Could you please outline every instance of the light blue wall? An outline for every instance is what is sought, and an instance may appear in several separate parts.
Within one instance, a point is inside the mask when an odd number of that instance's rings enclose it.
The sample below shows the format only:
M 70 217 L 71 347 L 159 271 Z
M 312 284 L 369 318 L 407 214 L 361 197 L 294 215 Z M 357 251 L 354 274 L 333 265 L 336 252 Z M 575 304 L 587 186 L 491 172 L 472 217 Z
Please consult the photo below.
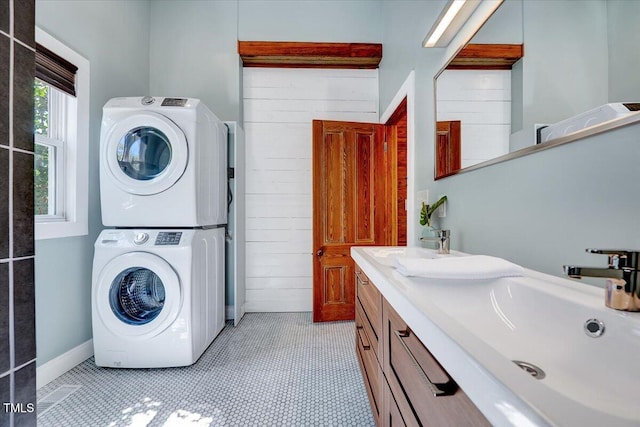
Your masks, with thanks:
M 72 1 L 36 0 L 36 24 L 50 34 L 79 53 L 90 61 L 90 110 L 89 187 L 89 236 L 37 241 L 35 269 L 36 279 L 36 321 L 37 363 L 40 365 L 91 339 L 91 272 L 94 242 L 102 227 L 100 215 L 98 168 L 98 153 L 100 125 L 103 105 L 112 97 L 143 95 L 148 93 L 149 59 L 149 1 Z
M 374 0 L 320 0 L 316 1 L 266 0 L 239 0 L 239 16 L 238 35 L 240 40 L 296 41 L 309 42 L 356 42 L 377 43 L 381 41 L 382 11 L 382 3 Z
M 636 166 L 640 155 L 640 130 L 638 125 L 620 129 L 488 167 L 433 182 L 434 122 L 432 78 L 456 48 L 427 50 L 417 47 L 436 16 L 427 11 L 423 2 L 403 2 L 385 1 L 384 58 L 380 72 L 381 83 L 381 110 L 385 109 L 389 101 L 410 70 L 416 70 L 416 99 L 417 189 L 428 188 L 432 194 L 448 194 L 447 217 L 441 220 L 440 226 L 452 229 L 452 249 L 500 256 L 531 268 L 561 276 L 563 263 L 602 265 L 606 260 L 583 252 L 586 247 L 640 248 L 640 235 L 637 230 L 637 213 L 640 208 L 640 188 L 633 183 L 640 182 L 640 169 Z M 468 26 L 459 36 L 459 41 L 470 35 Z M 525 53 L 529 41 L 525 35 Z M 397 32 L 401 22 L 404 27 Z
M 637 22 L 640 15 L 640 1 L 616 0 L 608 0 L 607 5 L 609 56 L 609 102 L 636 101 L 640 100 L 640 51 L 640 27 Z
M 151 1 L 150 78 L 150 87 L 152 95 L 163 96 L 176 96 L 200 98 L 222 121 L 237 121 L 241 118 L 240 107 L 240 64 L 237 52 L 237 32 L 238 18 L 236 1 L 186 1 Z
M 504 2 L 478 31 L 472 38 L 471 43 L 484 44 L 519 44 L 523 43 L 523 0 L 505 0 Z
M 533 123 L 553 123 L 573 116 L 606 103 L 608 98 L 607 20 L 606 1 L 595 1 L 555 0 L 551 2 L 543 1 L 523 1 L 525 54 L 522 59 L 524 88 L 523 99 L 524 131 L 533 136 Z

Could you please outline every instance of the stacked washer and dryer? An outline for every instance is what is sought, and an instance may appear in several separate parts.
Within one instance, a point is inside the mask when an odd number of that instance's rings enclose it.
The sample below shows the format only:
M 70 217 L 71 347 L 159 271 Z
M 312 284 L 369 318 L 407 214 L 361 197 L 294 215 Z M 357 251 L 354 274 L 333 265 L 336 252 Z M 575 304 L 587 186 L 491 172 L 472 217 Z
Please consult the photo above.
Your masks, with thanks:
M 95 364 L 103 367 L 144 368 L 188 366 L 195 362 L 224 327 L 224 276 L 225 226 L 227 219 L 227 128 L 202 102 L 191 98 L 131 97 L 112 99 L 104 105 L 100 147 L 100 189 L 103 226 L 116 227 L 102 231 L 95 244 L 92 286 L 92 318 Z

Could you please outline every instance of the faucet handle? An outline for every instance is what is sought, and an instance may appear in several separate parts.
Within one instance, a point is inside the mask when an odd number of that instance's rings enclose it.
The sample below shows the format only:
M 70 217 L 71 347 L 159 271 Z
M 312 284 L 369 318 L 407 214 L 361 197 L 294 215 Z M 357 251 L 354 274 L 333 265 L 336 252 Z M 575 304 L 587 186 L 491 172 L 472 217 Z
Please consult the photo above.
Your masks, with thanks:
M 634 252 L 629 250 L 609 249 L 603 249 L 587 248 L 586 251 L 588 253 L 598 254 L 613 255 L 617 255 L 624 256 L 628 254 Z
M 587 248 L 586 252 L 594 254 L 601 254 L 608 255 L 609 263 L 609 267 L 612 268 L 630 267 L 637 268 L 638 266 L 638 259 L 640 255 L 640 251 L 625 250 L 613 249 L 601 249 Z

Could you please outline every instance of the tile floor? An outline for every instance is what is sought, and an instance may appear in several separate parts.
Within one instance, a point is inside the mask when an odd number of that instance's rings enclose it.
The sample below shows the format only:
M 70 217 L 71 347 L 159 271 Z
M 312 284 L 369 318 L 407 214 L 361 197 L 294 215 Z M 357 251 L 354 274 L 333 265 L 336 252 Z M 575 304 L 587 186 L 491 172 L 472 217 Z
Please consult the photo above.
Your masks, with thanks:
M 184 368 L 154 369 L 119 369 L 99 368 L 89 359 L 38 391 L 39 400 L 62 385 L 81 385 L 79 389 L 38 417 L 38 427 L 136 426 L 199 427 L 229 426 L 375 426 L 355 354 L 354 322 L 337 322 L 313 324 L 310 313 L 248 313 L 236 328 L 229 323 L 195 365 Z

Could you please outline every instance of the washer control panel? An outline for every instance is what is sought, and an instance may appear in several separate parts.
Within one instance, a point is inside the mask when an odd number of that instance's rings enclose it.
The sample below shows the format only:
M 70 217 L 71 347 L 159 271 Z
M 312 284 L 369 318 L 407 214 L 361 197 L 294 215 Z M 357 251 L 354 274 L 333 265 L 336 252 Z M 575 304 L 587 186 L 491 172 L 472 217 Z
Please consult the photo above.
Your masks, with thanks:
M 179 245 L 182 234 L 182 232 L 158 232 L 155 242 L 155 245 Z
M 161 104 L 161 106 L 166 107 L 184 107 L 189 99 L 183 98 L 164 98 Z

